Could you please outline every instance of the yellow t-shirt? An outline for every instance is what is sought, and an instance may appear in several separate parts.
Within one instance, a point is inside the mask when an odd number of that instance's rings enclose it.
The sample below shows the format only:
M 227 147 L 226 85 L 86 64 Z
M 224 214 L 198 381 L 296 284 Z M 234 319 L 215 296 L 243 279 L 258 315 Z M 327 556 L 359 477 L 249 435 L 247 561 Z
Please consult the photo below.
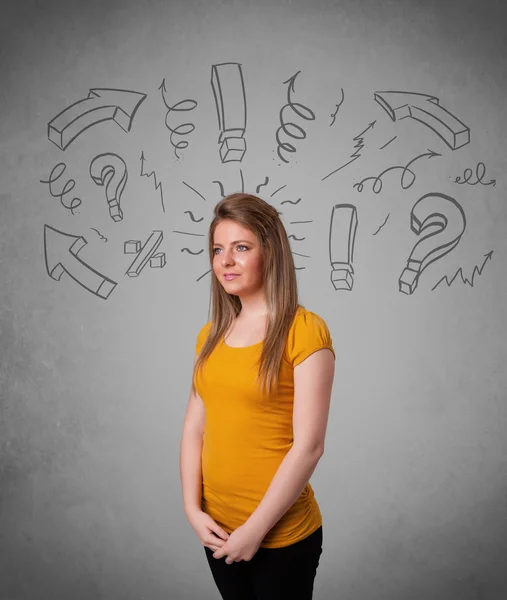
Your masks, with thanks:
M 293 412 L 294 390 L 293 372 L 295 367 L 312 353 L 323 348 L 328 348 L 334 353 L 331 336 L 325 321 L 317 315 L 299 306 L 288 335 L 279 375 L 279 388 L 276 394 L 261 401 L 256 365 L 263 342 L 245 347 L 230 347 L 221 338 L 194 382 L 197 392 L 204 402 L 206 414 L 202 454 L 202 498 L 201 509 L 208 514 L 229 534 L 247 521 L 261 501 L 286 453 L 290 450 L 293 442 L 292 416 Z M 275 548 L 287 546 L 306 538 L 322 524 L 322 516 L 309 481 L 297 500 L 267 534 L 260 547 Z M 198 354 L 210 330 L 211 320 L 201 329 L 197 338 L 196 350 Z

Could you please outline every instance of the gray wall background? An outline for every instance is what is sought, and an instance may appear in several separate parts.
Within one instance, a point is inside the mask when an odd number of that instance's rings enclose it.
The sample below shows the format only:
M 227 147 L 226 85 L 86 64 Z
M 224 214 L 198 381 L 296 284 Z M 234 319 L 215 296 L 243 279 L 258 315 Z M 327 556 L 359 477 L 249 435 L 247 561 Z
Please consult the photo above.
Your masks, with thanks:
M 503 1 L 302 1 L 284 2 L 208 1 L 66 2 L 3 2 L 0 29 L 1 118 L 0 175 L 0 599 L 5 600 L 219 598 L 198 540 L 183 514 L 177 458 L 197 332 L 208 319 L 209 276 L 205 237 L 214 204 L 225 194 L 243 189 L 258 194 L 278 207 L 293 243 L 302 303 L 328 321 L 338 358 L 325 453 L 311 481 L 324 516 L 324 549 L 315 585 L 315 599 L 382 600 L 499 600 L 507 597 L 507 493 L 506 254 L 506 9 Z M 64 150 L 48 138 L 48 123 L 95 88 L 115 88 L 147 94 L 126 130 L 110 119 L 80 131 Z M 212 66 L 230 62 L 242 65 L 247 110 L 243 160 L 220 161 L 217 111 L 210 81 Z M 420 238 L 410 227 L 412 207 L 431 192 L 450 197 L 440 220 L 460 243 L 423 269 L 411 294 L 399 290 L 399 278 Z M 402 91 L 436 96 L 443 110 L 461 120 L 471 139 L 455 149 L 431 128 L 413 118 L 392 119 L 373 97 L 378 91 Z M 331 281 L 330 218 L 337 203 L 356 207 L 352 290 L 335 289 Z M 89 163 L 106 151 L 121 156 L 129 176 L 121 197 L 122 220 L 112 220 L 103 187 L 91 180 Z M 305 129 L 305 139 L 281 136 L 297 149 L 280 160 L 275 138 L 290 79 L 298 72 L 291 99 L 311 109 L 316 119 L 306 119 L 285 108 L 285 119 Z M 165 267 L 145 265 L 136 278 L 125 275 L 136 255 L 124 253 L 126 241 L 139 240 L 138 250 L 154 231 L 161 231 Z M 171 127 L 192 122 L 173 142 L 189 141 L 175 153 L 165 119 Z M 232 116 L 243 109 L 236 88 L 225 101 Z M 419 157 L 406 171 L 394 169 L 358 188 L 354 184 Z M 97 286 L 108 279 L 115 283 L 106 298 L 97 294 Z M 62 262 L 61 280 L 49 277 L 45 252 L 52 268 Z M 347 244 L 335 237 L 333 243 L 340 261 Z M 185 98 L 187 111 L 167 110 Z M 359 157 L 329 177 L 359 149 Z M 49 226 L 62 233 L 43 240 Z M 455 220 L 461 206 L 467 225 Z M 70 179 L 75 188 L 59 198 Z

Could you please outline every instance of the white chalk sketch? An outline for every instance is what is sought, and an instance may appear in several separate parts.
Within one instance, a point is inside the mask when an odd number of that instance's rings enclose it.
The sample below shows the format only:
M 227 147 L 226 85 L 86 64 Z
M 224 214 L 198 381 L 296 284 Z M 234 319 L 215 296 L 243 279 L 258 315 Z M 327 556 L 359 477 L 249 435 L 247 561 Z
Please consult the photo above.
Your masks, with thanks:
M 386 112 L 393 121 L 400 120 L 409 117 L 425 125 L 433 131 L 453 150 L 460 148 L 470 143 L 470 129 L 454 115 L 440 105 L 438 97 L 420 93 L 401 91 L 380 91 L 374 93 L 374 99 Z
M 131 264 L 125 274 L 131 277 L 138 277 L 148 262 L 151 268 L 163 268 L 166 263 L 166 254 L 163 252 L 157 252 L 157 250 L 163 240 L 163 232 L 159 230 L 154 230 L 146 241 L 143 246 L 139 240 L 131 240 L 124 242 L 124 254 L 135 254 L 136 257 Z
M 350 204 L 337 204 L 332 207 L 329 231 L 329 249 L 331 268 L 331 281 L 335 290 L 344 290 L 349 291 L 353 290 L 354 278 L 353 258 L 355 237 L 358 224 L 357 210 L 355 206 Z
M 281 153 L 292 153 L 296 152 L 296 148 L 293 144 L 281 140 L 280 137 L 282 132 L 287 136 L 293 139 L 301 140 L 306 138 L 306 131 L 299 125 L 293 122 L 285 121 L 284 111 L 288 108 L 299 117 L 305 120 L 315 120 L 315 114 L 310 108 L 298 102 L 293 102 L 292 95 L 295 91 L 295 80 L 301 71 L 298 71 L 291 77 L 282 83 L 288 84 L 287 93 L 287 102 L 280 110 L 279 115 L 280 127 L 276 130 L 275 137 L 277 144 L 277 155 L 285 164 L 290 161 Z
M 212 65 L 211 84 L 215 100 L 218 115 L 219 133 L 218 142 L 220 146 L 219 152 L 222 163 L 234 161 L 241 162 L 247 150 L 245 136 L 247 121 L 246 95 L 241 64 L 231 62 Z
M 63 110 L 48 123 L 48 139 L 64 151 L 73 141 L 87 129 L 105 121 L 112 120 L 126 132 L 130 131 L 136 113 L 147 94 L 145 94 L 129 90 L 105 88 L 94 88 L 89 90 L 89 94 L 87 98 L 77 101 Z
M 46 269 L 49 276 L 56 281 L 60 281 L 62 274 L 66 273 L 81 286 L 95 295 L 103 299 L 107 299 L 116 286 L 116 282 L 97 271 L 79 257 L 79 253 L 88 242 L 83 236 L 68 234 L 46 224 L 44 228 L 44 252 Z
M 128 178 L 128 174 L 126 165 L 123 159 L 115 153 L 104 153 L 96 156 L 91 162 L 89 169 L 90 176 L 97 185 L 106 187 L 106 197 L 108 204 L 110 217 L 116 222 L 123 220 L 123 212 L 120 206 L 120 200 Z
M 419 278 L 424 270 L 433 262 L 441 258 L 453 250 L 458 244 L 466 228 L 466 216 L 460 204 L 453 198 L 441 193 L 431 192 L 421 197 L 414 205 L 410 214 L 411 228 L 420 238 L 414 247 L 407 261 L 407 265 L 399 278 L 399 291 L 406 294 L 412 294 L 417 287 Z

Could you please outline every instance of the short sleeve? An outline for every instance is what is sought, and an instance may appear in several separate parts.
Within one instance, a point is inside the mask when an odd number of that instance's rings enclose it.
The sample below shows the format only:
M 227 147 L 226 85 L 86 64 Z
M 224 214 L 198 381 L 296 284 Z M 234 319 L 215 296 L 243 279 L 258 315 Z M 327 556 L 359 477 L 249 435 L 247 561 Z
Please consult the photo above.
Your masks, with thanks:
M 203 345 L 206 340 L 210 330 L 211 326 L 211 321 L 210 321 L 204 325 L 201 329 L 197 337 L 195 350 L 196 354 L 199 354 Z
M 325 348 L 330 349 L 335 357 L 335 352 L 332 343 L 332 339 L 326 323 L 320 316 L 305 309 L 298 312 L 289 331 L 286 349 L 286 354 L 289 362 L 294 368 L 309 356 L 318 350 Z

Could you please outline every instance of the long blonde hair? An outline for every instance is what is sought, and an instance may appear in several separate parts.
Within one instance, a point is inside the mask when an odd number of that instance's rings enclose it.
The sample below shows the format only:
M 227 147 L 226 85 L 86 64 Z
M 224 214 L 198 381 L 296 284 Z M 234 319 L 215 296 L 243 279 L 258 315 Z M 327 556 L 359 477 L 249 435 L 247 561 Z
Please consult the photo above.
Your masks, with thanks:
M 261 381 L 261 392 L 269 394 L 278 387 L 279 371 L 289 330 L 299 306 L 297 284 L 294 261 L 287 233 L 276 209 L 268 203 L 256 196 L 244 193 L 234 193 L 223 198 L 214 208 L 214 217 L 209 228 L 209 257 L 211 266 L 213 262 L 214 233 L 218 224 L 225 220 L 231 220 L 253 232 L 260 243 L 263 261 L 263 276 L 268 312 L 267 330 L 258 364 L 258 376 Z M 226 293 L 211 269 L 211 328 L 194 366 L 193 381 L 197 372 L 203 365 L 241 310 L 240 297 Z

